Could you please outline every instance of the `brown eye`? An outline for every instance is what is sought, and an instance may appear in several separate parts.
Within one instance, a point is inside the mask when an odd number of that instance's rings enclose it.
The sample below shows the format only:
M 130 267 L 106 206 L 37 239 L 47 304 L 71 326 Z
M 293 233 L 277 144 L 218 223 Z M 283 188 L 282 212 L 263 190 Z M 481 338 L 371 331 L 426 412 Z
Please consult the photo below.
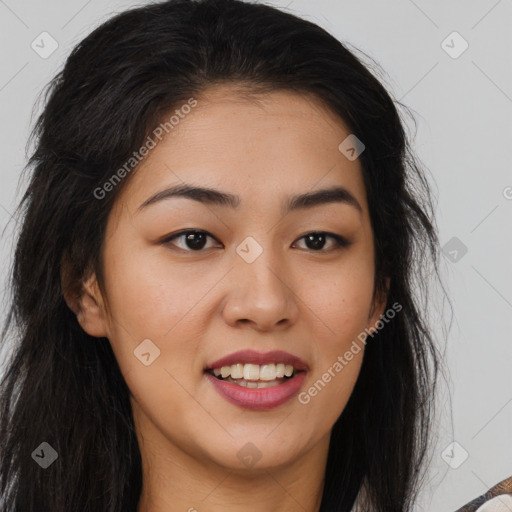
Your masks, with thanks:
M 306 248 L 318 252 L 329 252 L 336 249 L 341 248 L 348 247 L 351 243 L 344 238 L 338 235 L 332 233 L 322 232 L 313 232 L 305 235 L 298 240 L 305 240 Z M 330 238 L 330 239 L 334 240 L 335 244 L 331 249 L 323 250 L 326 244 L 326 240 Z
M 214 239 L 214 237 L 205 231 L 199 230 L 186 230 L 175 234 L 170 237 L 168 237 L 161 242 L 164 244 L 169 244 L 177 239 L 182 239 L 183 241 L 180 249 L 191 252 L 198 252 L 205 248 L 208 238 Z
M 207 238 L 215 239 L 212 235 L 205 231 L 201 230 L 185 230 L 165 238 L 161 243 L 167 245 L 172 244 L 182 250 L 189 252 L 200 252 L 206 247 L 207 249 L 213 247 L 207 247 Z M 315 252 L 329 252 L 350 246 L 351 242 L 340 236 L 332 233 L 320 232 L 312 232 L 303 236 L 298 240 L 305 240 L 305 248 Z M 333 240 L 335 245 L 331 244 L 331 248 L 325 249 L 328 239 Z M 181 245 L 177 244 L 173 241 L 181 239 Z

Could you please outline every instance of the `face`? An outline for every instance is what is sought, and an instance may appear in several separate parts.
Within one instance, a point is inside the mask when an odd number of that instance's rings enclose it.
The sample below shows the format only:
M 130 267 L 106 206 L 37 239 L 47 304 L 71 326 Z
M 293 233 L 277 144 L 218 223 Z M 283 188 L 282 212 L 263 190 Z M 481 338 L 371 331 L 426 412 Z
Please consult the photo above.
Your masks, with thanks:
M 198 103 L 148 154 L 124 187 L 110 215 L 104 247 L 104 294 L 100 293 L 94 276 L 88 281 L 79 320 L 89 334 L 108 337 L 129 389 L 138 433 L 146 445 L 175 458 L 184 454 L 192 460 L 240 471 L 249 469 L 244 454 L 260 457 L 255 468 L 274 468 L 291 464 L 319 445 L 326 449 L 331 428 L 348 401 L 360 371 L 364 349 L 357 336 L 375 324 L 383 312 L 384 300 L 372 304 L 374 277 L 374 245 L 360 162 L 346 157 L 337 147 L 350 133 L 342 122 L 316 99 L 289 92 L 268 93 L 250 101 L 227 86 L 211 89 L 197 99 Z M 245 349 L 256 353 L 255 360 L 245 353 L 215 367 L 249 363 L 295 363 L 297 375 L 290 379 L 277 378 L 276 386 L 256 390 L 216 379 L 205 370 L 224 357 Z M 218 202 L 215 195 L 172 196 L 167 189 L 184 185 L 214 189 L 233 196 L 233 201 Z M 293 197 L 333 188 L 343 189 L 328 200 L 292 201 Z M 256 368 L 272 379 L 279 367 L 237 367 L 252 379 Z M 286 352 L 261 359 L 257 357 L 271 351 Z M 351 351 L 355 340 L 361 350 Z M 344 355 L 351 350 L 350 361 Z

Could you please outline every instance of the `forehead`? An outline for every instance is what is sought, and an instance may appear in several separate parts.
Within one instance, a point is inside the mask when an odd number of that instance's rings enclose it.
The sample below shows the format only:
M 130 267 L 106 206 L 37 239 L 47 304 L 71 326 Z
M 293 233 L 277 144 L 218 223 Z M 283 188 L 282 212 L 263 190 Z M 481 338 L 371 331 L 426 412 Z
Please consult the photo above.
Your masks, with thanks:
M 173 128 L 159 140 L 153 136 L 155 145 L 136 169 L 122 193 L 122 200 L 133 210 L 159 189 L 183 183 L 220 188 L 241 196 L 243 202 L 261 206 L 261 198 L 297 194 L 317 188 L 341 185 L 351 190 L 363 207 L 366 208 L 366 195 L 359 161 L 348 159 L 337 147 L 351 134 L 344 122 L 315 96 L 286 91 L 278 91 L 262 94 L 249 94 L 233 86 L 215 86 L 196 98 L 197 104 L 194 108 L 182 111 L 179 118 L 175 114 Z M 178 105 L 164 117 L 162 122 L 168 121 L 173 114 L 180 110 Z

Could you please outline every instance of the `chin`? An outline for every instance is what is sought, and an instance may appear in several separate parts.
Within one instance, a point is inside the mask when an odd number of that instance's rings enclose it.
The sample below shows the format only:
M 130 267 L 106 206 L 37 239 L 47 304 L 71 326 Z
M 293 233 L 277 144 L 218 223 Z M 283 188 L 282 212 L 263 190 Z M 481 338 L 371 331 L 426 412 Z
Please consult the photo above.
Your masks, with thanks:
M 222 452 L 210 453 L 210 458 L 219 465 L 231 471 L 242 473 L 247 473 L 256 474 L 261 471 L 276 470 L 287 466 L 294 462 L 301 455 L 297 451 L 297 443 L 293 437 L 289 437 L 290 447 L 283 446 L 281 439 L 271 440 L 267 433 L 263 433 L 259 432 L 257 436 L 246 436 L 243 441 L 234 439 L 223 445 Z

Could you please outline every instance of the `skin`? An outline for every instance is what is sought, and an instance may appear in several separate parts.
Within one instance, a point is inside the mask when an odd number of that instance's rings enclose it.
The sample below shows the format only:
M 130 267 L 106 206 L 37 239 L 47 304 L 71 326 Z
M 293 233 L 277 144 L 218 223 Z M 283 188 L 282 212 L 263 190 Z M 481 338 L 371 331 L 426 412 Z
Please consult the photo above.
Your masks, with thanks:
M 78 302 L 67 299 L 84 330 L 94 337 L 108 337 L 130 391 L 136 429 L 143 461 L 144 484 L 138 512 L 235 512 L 319 511 L 330 432 L 352 393 L 362 362 L 364 348 L 306 405 L 296 398 L 270 411 L 250 411 L 231 404 L 221 397 L 202 372 L 206 365 L 241 348 L 264 352 L 278 348 L 299 356 L 310 366 L 302 391 L 306 390 L 343 355 L 366 327 L 370 332 L 384 310 L 385 297 L 373 304 L 374 248 L 366 195 L 359 159 L 350 162 L 337 148 L 350 132 L 343 123 L 316 98 L 291 92 L 268 93 L 252 99 L 225 85 L 210 89 L 198 99 L 198 105 L 149 154 L 127 181 L 110 215 L 104 247 L 105 291 L 101 292 L 95 274 L 87 278 Z M 216 188 L 240 196 L 240 209 L 208 205 L 186 198 L 166 199 L 138 211 L 139 206 L 156 192 L 183 182 Z M 282 214 L 281 205 L 288 196 L 312 191 L 333 185 L 345 186 L 357 199 L 363 212 L 346 203 L 330 203 Z M 206 230 L 212 237 L 199 252 L 183 236 L 165 244 L 162 238 L 185 229 Z M 327 238 L 324 247 L 316 250 L 303 237 L 315 230 L 341 235 L 353 243 L 347 248 L 338 247 L 334 239 Z M 250 265 L 236 253 L 236 247 L 250 235 L 264 250 Z M 147 367 L 134 356 L 134 349 L 147 338 L 160 349 L 160 355 Z M 251 441 L 262 457 L 250 468 L 236 456 L 239 450 Z

